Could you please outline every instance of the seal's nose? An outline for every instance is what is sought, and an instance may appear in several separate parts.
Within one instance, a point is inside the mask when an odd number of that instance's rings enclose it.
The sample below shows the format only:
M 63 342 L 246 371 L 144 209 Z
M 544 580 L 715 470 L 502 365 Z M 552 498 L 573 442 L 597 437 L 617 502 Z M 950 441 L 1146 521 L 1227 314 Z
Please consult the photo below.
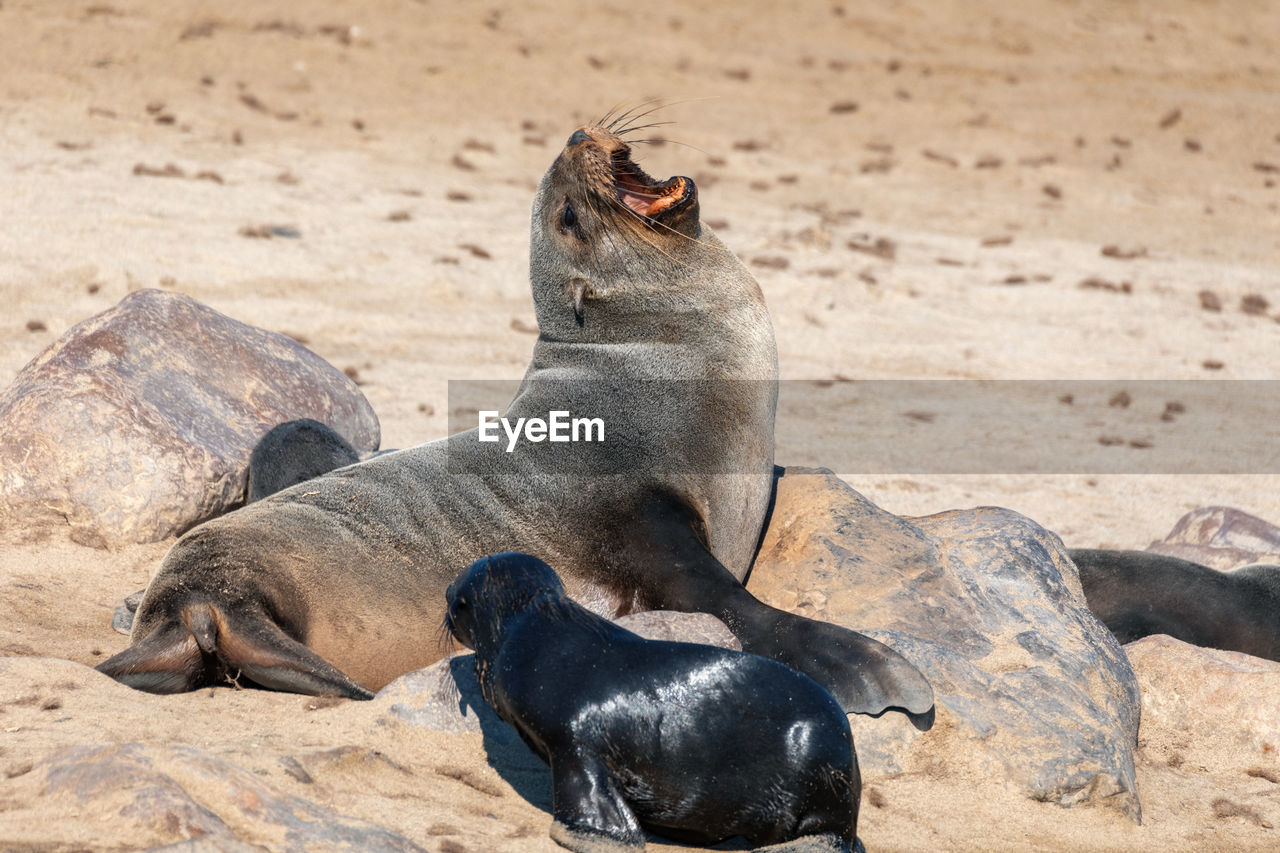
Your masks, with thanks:
M 582 129 L 578 129 L 569 138 L 566 147 L 572 147 L 582 143 L 592 141 L 592 138 Z

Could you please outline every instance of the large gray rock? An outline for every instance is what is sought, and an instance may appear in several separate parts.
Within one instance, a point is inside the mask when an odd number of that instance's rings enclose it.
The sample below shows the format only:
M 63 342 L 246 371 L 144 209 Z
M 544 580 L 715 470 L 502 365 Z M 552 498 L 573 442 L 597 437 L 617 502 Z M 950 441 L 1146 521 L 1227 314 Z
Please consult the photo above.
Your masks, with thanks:
M 249 454 L 259 438 L 277 423 L 306 417 L 328 424 L 359 450 L 377 449 L 380 429 L 372 408 L 348 377 L 290 338 L 235 321 L 183 295 L 145 289 L 130 294 L 116 306 L 73 327 L 28 364 L 0 398 L 0 531 L 13 540 L 38 539 L 64 529 L 75 542 L 101 547 L 162 540 L 232 508 L 244 499 Z
M 1150 545 L 1146 550 L 1191 561 L 1220 570 L 1227 570 L 1252 562 L 1280 563 L 1280 527 L 1241 510 L 1228 507 L 1212 506 L 1198 508 L 1184 515 L 1165 538 Z
M 775 507 L 747 588 L 774 606 L 859 630 L 890 645 L 918 666 L 934 686 L 938 718 L 932 730 L 920 734 L 899 714 L 850 718 L 865 780 L 880 774 L 920 772 L 989 786 L 993 792 L 1013 788 L 1030 798 L 1067 805 L 1102 801 L 1137 819 L 1140 815 L 1134 763 L 1140 708 L 1137 682 L 1119 644 L 1087 609 L 1075 569 L 1058 538 L 1016 512 L 989 507 L 908 520 L 880 510 L 828 471 L 790 468 L 779 481 Z

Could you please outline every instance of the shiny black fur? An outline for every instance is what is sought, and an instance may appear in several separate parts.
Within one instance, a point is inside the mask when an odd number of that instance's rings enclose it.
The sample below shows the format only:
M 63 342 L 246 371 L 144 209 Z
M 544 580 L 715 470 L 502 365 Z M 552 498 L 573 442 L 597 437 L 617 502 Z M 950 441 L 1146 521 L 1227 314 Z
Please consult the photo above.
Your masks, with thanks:
M 849 850 L 854 846 L 861 781 L 848 722 L 838 703 L 812 679 L 771 659 L 711 646 L 646 640 L 596 615 L 569 599 L 555 572 L 545 562 L 525 554 L 507 553 L 481 558 L 448 587 L 446 623 L 456 639 L 475 650 L 477 674 L 486 700 L 552 768 L 554 794 L 554 838 L 571 849 L 592 850 L 603 838 L 634 847 L 644 844 L 641 828 L 682 840 L 711 844 L 735 835 L 763 845 L 811 838 L 812 845 L 788 849 Z

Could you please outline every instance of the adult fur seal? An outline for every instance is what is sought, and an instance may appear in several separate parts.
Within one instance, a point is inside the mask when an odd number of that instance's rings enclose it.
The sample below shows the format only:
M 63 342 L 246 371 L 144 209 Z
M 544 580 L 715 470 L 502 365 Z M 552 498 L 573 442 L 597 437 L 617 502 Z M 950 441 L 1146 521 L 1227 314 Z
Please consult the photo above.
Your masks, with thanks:
M 584 609 L 567 597 L 553 568 L 527 554 L 505 553 L 477 559 L 447 590 L 446 624 L 455 638 L 475 651 L 476 671 L 484 699 L 552 769 L 554 823 L 551 836 L 564 847 L 586 853 L 609 846 L 644 847 L 643 828 L 684 841 L 710 845 L 736 835 L 758 844 L 793 842 L 788 850 L 849 851 L 854 846 L 861 782 L 848 721 L 837 702 L 812 679 L 772 660 L 706 645 L 646 640 Z
M 1119 551 L 1072 549 L 1069 553 L 1077 567 L 1089 608 L 1123 644 L 1153 634 L 1165 634 L 1194 645 L 1239 652 L 1280 661 L 1280 565 L 1252 564 L 1225 573 L 1176 557 L 1141 551 Z
M 621 473 L 575 475 L 548 467 L 538 454 L 503 453 L 500 445 L 479 445 L 476 430 L 347 466 L 265 498 L 189 531 L 170 550 L 139 605 L 130 647 L 97 667 L 139 689 L 173 693 L 239 677 L 268 688 L 357 697 L 441 656 L 446 648 L 423 641 L 443 619 L 445 590 L 460 569 L 485 554 L 519 549 L 566 568 L 565 584 L 572 597 L 607 617 L 650 608 L 708 612 L 724 620 L 748 650 L 795 666 L 829 689 L 847 711 L 876 714 L 893 707 L 921 715 L 933 707 L 932 688 L 915 667 L 885 645 L 855 632 L 774 609 L 753 598 L 743 586 L 770 499 L 777 370 L 773 333 L 760 289 L 746 269 L 700 221 L 696 187 L 688 177 L 656 182 L 632 162 L 627 142 L 612 129 L 595 125 L 574 132 L 540 184 L 533 206 L 530 268 L 539 334 L 525 378 L 505 416 L 546 418 L 554 410 L 581 411 L 606 421 L 608 442 L 572 445 L 571 459 L 587 470 Z M 658 394 L 647 382 L 696 384 L 697 393 Z

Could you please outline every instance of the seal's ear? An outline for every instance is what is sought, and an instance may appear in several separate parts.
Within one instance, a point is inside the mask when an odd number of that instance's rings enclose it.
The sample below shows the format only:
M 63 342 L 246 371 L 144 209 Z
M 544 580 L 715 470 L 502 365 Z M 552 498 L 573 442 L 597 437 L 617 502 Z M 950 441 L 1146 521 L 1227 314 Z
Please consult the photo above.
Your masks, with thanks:
M 584 300 L 592 291 L 590 284 L 586 279 L 579 278 L 574 280 L 573 286 L 574 308 L 575 317 L 578 325 L 581 327 L 585 324 Z

